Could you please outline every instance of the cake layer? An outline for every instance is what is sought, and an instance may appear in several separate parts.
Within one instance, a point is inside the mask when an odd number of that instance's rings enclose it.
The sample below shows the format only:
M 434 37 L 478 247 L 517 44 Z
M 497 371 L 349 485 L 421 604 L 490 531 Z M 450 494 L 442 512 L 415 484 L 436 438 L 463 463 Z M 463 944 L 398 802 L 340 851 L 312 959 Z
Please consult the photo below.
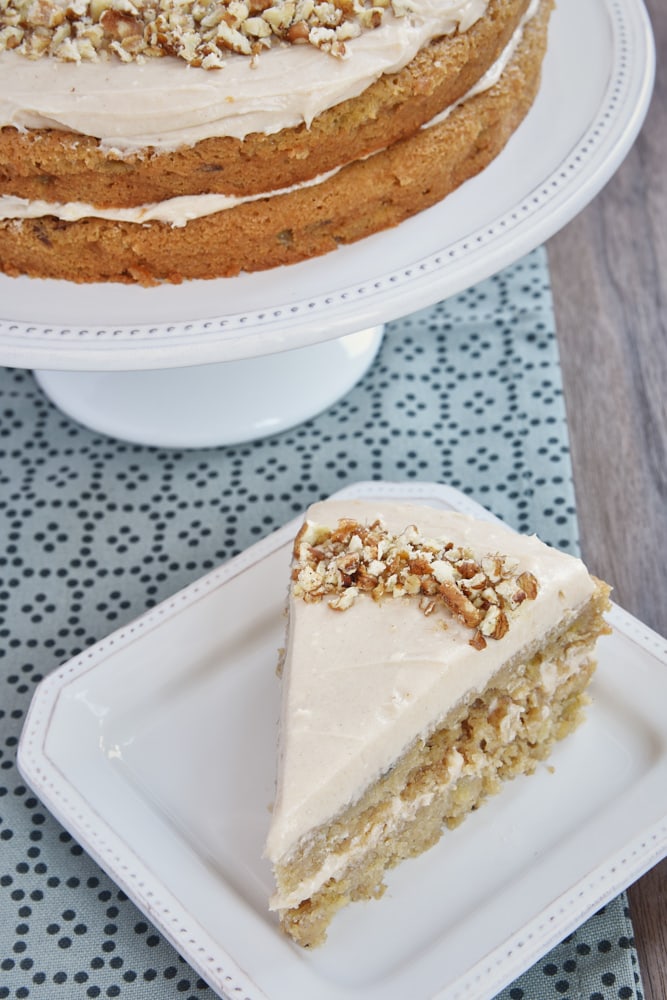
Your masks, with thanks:
M 131 222 L 111 223 L 91 217 L 71 224 L 49 217 L 21 222 L 10 220 L 0 224 L 0 268 L 11 274 L 21 273 L 80 281 L 107 280 L 144 283 L 224 276 L 296 262 L 328 251 L 393 225 L 438 201 L 482 169 L 499 153 L 530 107 L 539 86 L 541 64 L 545 49 L 551 0 L 541 0 L 537 14 L 527 22 L 510 61 L 497 84 L 457 106 L 443 120 L 363 160 L 351 163 L 319 182 L 271 197 L 248 201 L 177 228 L 157 221 L 139 225 Z
M 220 71 L 194 70 L 175 59 L 152 60 L 148 65 L 72 66 L 47 60 L 29 61 L 10 52 L 0 54 L 0 69 L 13 76 L 4 116 L 0 100 L 0 176 L 0 194 L 58 202 L 86 202 L 100 207 L 140 205 L 182 195 L 217 193 L 238 196 L 261 194 L 298 184 L 406 138 L 447 107 L 460 100 L 499 57 L 521 21 L 530 0 L 491 0 L 487 13 L 463 33 L 437 38 L 418 50 L 426 30 L 410 30 L 409 18 L 396 18 L 385 26 L 351 41 L 349 58 L 337 59 L 304 46 L 263 52 L 254 66 L 241 57 Z M 366 69 L 370 54 L 356 49 L 372 45 L 394 31 L 399 33 Z M 28 85 L 38 73 L 45 94 L 39 98 Z M 88 94 L 80 93 L 90 75 L 103 78 Z M 32 124 L 29 130 L 7 127 L 14 117 Z M 431 32 L 443 25 L 443 16 L 425 21 Z M 35 128 L 38 121 L 64 122 L 60 128 Z M 21 109 L 22 105 L 44 107 L 42 114 Z M 28 74 L 25 98 L 21 100 L 21 80 Z M 354 75 L 358 64 L 365 68 L 360 80 Z M 122 113 L 116 108 L 115 98 L 127 106 Z M 293 91 L 284 92 L 288 80 Z

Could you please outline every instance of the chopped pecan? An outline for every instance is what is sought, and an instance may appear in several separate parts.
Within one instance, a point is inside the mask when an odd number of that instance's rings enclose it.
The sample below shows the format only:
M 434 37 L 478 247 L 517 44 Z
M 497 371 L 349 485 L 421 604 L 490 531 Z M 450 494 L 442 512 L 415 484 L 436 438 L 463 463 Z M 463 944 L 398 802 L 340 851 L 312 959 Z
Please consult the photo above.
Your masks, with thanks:
M 115 40 L 123 42 L 131 37 L 143 37 L 143 25 L 135 16 L 121 12 L 115 9 L 107 8 L 101 14 L 99 21 L 106 35 Z
M 463 593 L 454 582 L 445 582 L 440 585 L 439 592 L 445 603 L 449 608 L 457 619 L 470 628 L 478 626 L 483 617 L 482 612 L 476 608 L 472 603 Z
M 67 5 L 61 0 L 0 0 L 0 50 L 15 48 L 30 59 L 46 55 L 66 61 L 98 60 L 115 56 L 125 61 L 172 55 L 179 57 L 195 67 L 215 70 L 224 64 L 223 53 L 229 51 L 251 58 L 275 43 L 310 44 L 333 56 L 344 57 L 346 40 L 381 26 L 384 8 L 391 7 L 396 16 L 404 16 L 409 10 L 401 0 L 217 0 L 88 0 L 78 0 Z M 98 24 L 105 26 L 99 35 L 89 30 Z
M 350 607 L 359 595 L 367 593 L 377 602 L 385 597 L 416 597 L 423 615 L 432 615 L 439 605 L 446 608 L 457 620 L 474 632 L 471 644 L 476 650 L 485 648 L 487 639 L 499 640 L 508 632 L 512 619 L 524 601 L 537 595 L 539 585 L 533 574 L 526 571 L 519 573 L 516 561 L 498 554 L 476 558 L 471 553 L 449 541 L 424 539 L 413 524 L 398 536 L 389 533 L 380 520 L 366 526 L 351 518 L 341 518 L 334 528 L 306 522 L 297 535 L 294 549 L 293 594 L 310 603 L 318 601 L 327 595 L 331 609 L 341 611 Z
M 537 597 L 538 589 L 538 583 L 535 577 L 531 572 L 525 571 L 518 576 L 516 581 L 528 600 L 533 600 Z
M 477 650 L 480 651 L 486 648 L 487 644 L 485 638 L 478 629 L 469 641 L 469 645 L 470 645 Z

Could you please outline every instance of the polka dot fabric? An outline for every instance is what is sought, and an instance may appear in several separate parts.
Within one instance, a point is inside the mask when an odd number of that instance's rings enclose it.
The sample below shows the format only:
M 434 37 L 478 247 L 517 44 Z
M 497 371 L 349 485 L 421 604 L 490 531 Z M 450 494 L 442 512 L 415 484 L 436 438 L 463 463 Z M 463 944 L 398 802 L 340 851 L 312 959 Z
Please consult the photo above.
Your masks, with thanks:
M 242 446 L 194 451 L 154 449 L 117 442 L 84 429 L 63 416 L 42 395 L 28 372 L 0 369 L 0 851 L 0 997 L 46 1000 L 115 997 L 131 1000 L 201 1000 L 214 994 L 46 810 L 18 775 L 14 753 L 35 684 L 59 664 L 284 523 L 311 502 L 359 479 L 444 481 L 469 494 L 521 531 L 536 531 L 549 543 L 575 551 L 577 540 L 567 438 L 545 254 L 539 249 L 507 270 L 456 297 L 389 325 L 378 359 L 361 383 L 327 412 L 282 435 Z M 620 896 L 500 995 L 502 999 L 639 1000 L 641 991 L 625 898 Z

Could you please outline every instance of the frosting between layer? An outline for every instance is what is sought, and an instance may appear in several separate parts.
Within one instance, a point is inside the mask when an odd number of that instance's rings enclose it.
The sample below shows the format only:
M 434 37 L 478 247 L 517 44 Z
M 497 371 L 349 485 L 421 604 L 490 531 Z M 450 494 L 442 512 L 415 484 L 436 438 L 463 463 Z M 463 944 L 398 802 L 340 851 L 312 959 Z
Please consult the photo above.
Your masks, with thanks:
M 171 150 L 215 136 L 243 137 L 254 132 L 271 133 L 310 122 L 318 113 L 358 95 L 383 74 L 399 71 L 433 38 L 466 30 L 484 14 L 489 0 L 408 0 L 404 17 L 388 13 L 382 26 L 348 41 L 346 58 L 333 58 L 309 46 L 277 46 L 262 54 L 255 62 L 232 54 L 223 69 L 207 71 L 188 66 L 176 58 L 151 59 L 142 64 L 111 62 L 73 64 L 46 59 L 31 60 L 10 51 L 0 56 L 0 124 L 24 128 L 55 128 L 97 137 L 105 149 L 124 155 L 150 147 L 160 150 Z
M 317 185 L 338 172 L 339 168 L 297 185 L 244 197 L 219 194 L 210 194 L 179 196 L 159 202 L 126 208 L 99 208 L 82 202 L 54 203 L 41 200 L 30 200 L 8 195 L 0 196 L 0 219 L 29 219 L 51 216 L 67 222 L 75 222 L 87 218 L 96 218 L 114 221 L 141 224 L 158 221 L 176 228 L 184 227 L 190 221 L 224 211 L 244 203 L 285 194 L 298 189 Z

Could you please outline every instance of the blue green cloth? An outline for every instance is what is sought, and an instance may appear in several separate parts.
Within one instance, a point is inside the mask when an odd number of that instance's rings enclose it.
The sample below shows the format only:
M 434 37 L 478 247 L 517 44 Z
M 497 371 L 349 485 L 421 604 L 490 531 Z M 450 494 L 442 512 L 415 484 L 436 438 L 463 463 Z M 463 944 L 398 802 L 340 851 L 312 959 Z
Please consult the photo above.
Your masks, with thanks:
M 214 994 L 24 786 L 14 759 L 22 724 L 36 683 L 61 663 L 290 519 L 310 502 L 355 481 L 369 479 L 437 481 L 460 488 L 521 531 L 535 531 L 557 547 L 577 551 L 577 527 L 560 372 L 545 250 L 539 249 L 501 273 L 458 296 L 389 325 L 379 356 L 363 380 L 330 410 L 299 427 L 272 438 L 241 446 L 195 451 L 156 449 L 117 442 L 76 425 L 45 400 L 29 372 L 0 369 L 0 868 L 0 997 L 46 1000 L 111 997 L 127 1000 L 201 1000 Z M 503 1000 L 640 1000 L 642 993 L 626 898 L 622 894 L 500 994 Z

